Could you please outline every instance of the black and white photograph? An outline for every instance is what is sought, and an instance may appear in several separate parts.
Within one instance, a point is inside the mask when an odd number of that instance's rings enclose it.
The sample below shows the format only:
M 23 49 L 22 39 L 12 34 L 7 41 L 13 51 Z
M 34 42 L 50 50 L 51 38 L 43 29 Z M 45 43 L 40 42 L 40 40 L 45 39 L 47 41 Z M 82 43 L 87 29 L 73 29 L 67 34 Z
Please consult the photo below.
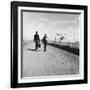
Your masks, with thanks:
M 84 56 L 85 52 L 84 47 L 85 47 L 84 42 L 85 35 L 84 31 L 85 27 L 85 21 L 84 17 L 85 13 L 83 9 L 79 8 L 81 9 L 59 8 L 51 8 L 53 7 L 44 8 L 47 6 L 50 6 L 48 5 L 44 5 L 44 7 L 42 7 L 43 5 L 41 7 L 35 7 L 34 8 L 33 3 L 31 7 L 24 7 L 20 5 L 20 8 L 18 5 L 18 13 L 17 26 L 18 32 L 17 30 L 18 40 L 18 50 L 17 48 L 18 53 L 18 57 L 17 64 L 18 68 L 17 69 L 17 77 L 18 81 L 17 82 L 22 84 L 23 83 L 30 83 L 41 82 L 39 83 L 47 82 L 52 81 L 50 82 L 63 81 L 67 81 L 72 80 L 70 81 L 77 80 L 83 80 L 85 77 L 84 72 L 85 74 L 85 60 L 84 62 L 85 57 Z
M 23 35 L 22 40 L 23 38 L 22 53 L 23 51 L 22 58 L 22 77 L 28 77 L 41 76 L 45 76 L 70 75 L 75 75 L 79 74 L 80 66 L 79 52 L 80 46 L 80 13 L 67 13 L 69 12 L 63 13 L 64 12 L 58 13 L 54 13 L 56 12 L 51 13 L 28 11 L 23 11 L 22 15 L 23 21 L 22 25 L 23 29 Z

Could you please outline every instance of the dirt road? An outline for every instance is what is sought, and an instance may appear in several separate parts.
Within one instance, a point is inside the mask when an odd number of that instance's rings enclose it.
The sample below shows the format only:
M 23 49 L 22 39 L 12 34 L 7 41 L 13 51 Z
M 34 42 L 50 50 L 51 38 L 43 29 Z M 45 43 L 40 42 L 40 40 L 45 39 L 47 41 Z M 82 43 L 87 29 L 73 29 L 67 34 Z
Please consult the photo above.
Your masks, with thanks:
M 47 51 L 45 52 L 43 52 L 43 46 L 42 44 L 42 48 L 38 49 L 40 50 L 36 52 L 37 51 L 34 51 L 35 46 L 34 43 L 30 43 L 26 44 L 23 48 L 23 67 L 22 71 L 23 77 L 41 76 L 59 75 L 67 75 L 78 74 L 79 72 L 79 56 L 77 55 L 75 55 L 66 51 L 56 48 L 52 46 L 47 45 L 49 46 L 47 46 Z

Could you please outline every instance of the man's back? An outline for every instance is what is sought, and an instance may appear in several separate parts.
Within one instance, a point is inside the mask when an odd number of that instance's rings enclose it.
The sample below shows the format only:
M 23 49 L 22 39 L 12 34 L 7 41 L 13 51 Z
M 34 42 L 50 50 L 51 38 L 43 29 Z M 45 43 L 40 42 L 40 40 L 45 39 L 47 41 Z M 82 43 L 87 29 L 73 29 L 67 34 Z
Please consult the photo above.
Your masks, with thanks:
M 43 43 L 46 44 L 47 44 L 47 37 L 44 36 L 43 39 Z
M 40 40 L 39 37 L 38 33 L 37 35 L 36 33 L 34 36 L 34 41 L 36 41 Z

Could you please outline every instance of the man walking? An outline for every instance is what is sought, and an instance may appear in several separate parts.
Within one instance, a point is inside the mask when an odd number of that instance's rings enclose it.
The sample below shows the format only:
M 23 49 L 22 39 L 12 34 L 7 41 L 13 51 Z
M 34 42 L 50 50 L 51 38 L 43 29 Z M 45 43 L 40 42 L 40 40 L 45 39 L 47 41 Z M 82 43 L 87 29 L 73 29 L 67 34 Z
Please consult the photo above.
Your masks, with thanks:
M 45 53 L 47 46 L 47 35 L 45 34 L 43 38 L 44 50 Z
M 38 50 L 38 48 L 40 40 L 38 33 L 38 31 L 36 31 L 36 34 L 34 36 L 35 48 L 35 50 Z

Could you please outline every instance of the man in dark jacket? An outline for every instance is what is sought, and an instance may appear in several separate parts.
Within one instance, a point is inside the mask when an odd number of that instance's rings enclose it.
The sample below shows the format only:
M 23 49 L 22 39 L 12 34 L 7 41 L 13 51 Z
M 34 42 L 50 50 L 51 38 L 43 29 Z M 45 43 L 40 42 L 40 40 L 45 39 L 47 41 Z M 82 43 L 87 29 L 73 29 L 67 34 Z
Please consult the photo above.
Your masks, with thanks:
M 46 51 L 47 43 L 47 35 L 45 34 L 43 38 L 44 49 L 44 53 Z
M 36 34 L 34 36 L 35 48 L 37 50 L 39 45 L 40 39 L 38 33 L 38 31 L 36 31 Z

